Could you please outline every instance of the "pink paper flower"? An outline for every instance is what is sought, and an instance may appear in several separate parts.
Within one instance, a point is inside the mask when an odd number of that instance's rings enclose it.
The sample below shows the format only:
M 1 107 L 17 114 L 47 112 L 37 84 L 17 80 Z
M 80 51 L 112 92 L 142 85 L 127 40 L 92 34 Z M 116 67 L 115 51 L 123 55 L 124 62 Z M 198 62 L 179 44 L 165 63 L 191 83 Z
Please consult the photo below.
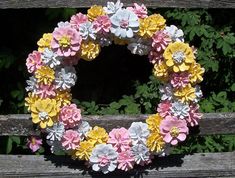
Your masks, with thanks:
M 191 104 L 193 105 L 190 105 L 189 117 L 186 118 L 186 120 L 188 124 L 189 125 L 193 127 L 194 126 L 198 125 L 198 121 L 201 119 L 202 115 L 203 114 L 199 113 L 199 105 L 195 104 Z
M 44 98 L 48 98 L 56 96 L 55 90 L 55 86 L 54 85 L 50 85 L 40 84 L 36 91 L 36 93 L 39 97 Z
M 106 15 L 102 15 L 104 16 L 98 16 L 93 23 L 93 27 L 97 33 L 102 34 L 107 34 L 110 30 L 111 26 L 111 22 L 108 16 Z
M 59 56 L 64 56 L 66 57 L 71 56 L 75 56 L 78 51 L 79 51 L 82 40 L 82 39 L 78 31 L 75 29 L 71 27 L 67 26 L 63 27 L 61 27 L 55 28 L 55 29 L 52 35 L 53 35 L 53 38 L 51 44 L 53 51 Z
M 120 152 L 125 151 L 129 149 L 130 149 L 131 140 L 130 138 L 129 131 L 126 129 L 122 127 L 122 128 L 117 129 L 113 129 L 109 134 L 109 136 L 108 143 L 112 144 L 115 150 L 115 151 Z
M 160 128 L 160 133 L 162 134 L 163 138 L 163 140 L 167 143 L 169 143 L 173 145 L 177 145 L 179 141 L 184 141 L 186 138 L 187 133 L 188 135 L 189 130 L 187 126 L 187 124 L 185 120 L 179 120 L 175 117 L 167 116 L 166 118 L 161 121 Z
M 77 13 L 77 14 L 72 16 L 70 22 L 70 23 L 72 26 L 73 27 L 78 30 L 80 25 L 80 24 L 84 23 L 88 21 L 88 17 L 85 15 L 81 13 Z
M 160 31 L 158 31 L 153 35 L 152 40 L 152 47 L 156 50 L 154 51 L 160 52 L 164 50 L 165 50 L 165 49 L 171 41 L 170 37 L 162 30 Z
M 144 4 L 140 5 L 139 5 L 136 3 L 132 4 L 135 6 L 133 7 L 127 7 L 128 10 L 130 10 L 135 13 L 138 17 L 139 18 L 144 18 L 148 16 L 147 13 L 147 9 L 145 5 Z
M 118 169 L 124 170 L 125 171 L 129 171 L 127 170 L 133 169 L 134 163 L 135 165 L 135 160 L 133 155 L 131 151 L 129 150 L 125 151 L 124 151 L 120 153 L 119 154 L 117 159 L 118 163 Z
M 79 133 L 77 131 L 71 130 L 67 130 L 62 137 L 61 142 L 63 147 L 67 150 L 71 150 L 71 149 L 73 150 L 79 147 L 80 139 Z
M 189 78 L 189 74 L 187 72 L 183 72 L 181 73 L 173 73 L 170 80 L 171 83 L 174 88 L 180 88 L 184 87 L 190 82 Z
M 27 139 L 27 146 L 33 151 L 31 152 L 36 152 L 38 149 L 39 151 L 39 149 L 42 144 L 42 139 L 40 139 L 34 136 L 31 136 L 31 137 Z
M 59 121 L 63 123 L 66 129 L 68 128 L 72 128 L 76 126 L 80 123 L 81 117 L 81 110 L 77 108 L 78 107 L 74 104 L 69 104 L 71 105 L 67 105 L 62 108 L 59 115 Z
M 168 100 L 163 100 L 165 101 L 160 101 L 162 102 L 158 104 L 157 112 L 159 113 L 161 117 L 165 118 L 167 116 L 171 115 L 170 111 L 172 110 L 170 109 L 172 105 L 170 101 Z
M 26 65 L 29 73 L 33 73 L 34 72 L 43 65 L 42 59 L 41 58 L 41 54 L 37 51 L 33 51 L 33 52 L 29 54 L 27 59 L 26 60 Z
M 155 64 L 157 63 L 158 64 L 163 61 L 163 51 L 157 52 L 159 51 L 157 51 L 153 48 L 152 47 L 151 51 L 150 51 L 148 56 L 149 60 L 150 63 Z

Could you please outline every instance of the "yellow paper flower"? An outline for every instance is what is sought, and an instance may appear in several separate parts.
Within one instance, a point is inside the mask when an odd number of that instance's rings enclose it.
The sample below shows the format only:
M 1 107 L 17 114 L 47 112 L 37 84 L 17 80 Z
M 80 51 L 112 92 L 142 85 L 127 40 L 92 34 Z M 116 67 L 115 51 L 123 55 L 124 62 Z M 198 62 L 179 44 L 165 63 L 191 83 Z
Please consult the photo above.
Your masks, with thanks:
M 160 131 L 159 129 L 160 123 L 162 119 L 162 117 L 157 113 L 158 114 L 150 115 L 146 120 L 147 125 L 148 123 L 148 129 L 152 132 L 154 132 L 159 133 Z
M 179 98 L 182 102 L 186 102 L 193 101 L 196 97 L 195 92 L 195 88 L 193 88 L 189 83 L 186 87 L 182 88 L 179 89 L 175 91 L 174 95 Z
M 163 62 L 159 63 L 161 64 L 155 64 L 154 67 L 153 72 L 155 77 L 163 81 L 166 81 L 168 78 L 168 66 L 165 66 L 167 65 Z
M 56 122 L 60 107 L 59 106 L 55 99 L 51 99 L 47 98 L 45 99 L 39 99 L 34 103 L 31 106 L 31 112 L 32 122 L 36 124 L 39 124 L 42 129 L 46 128 L 48 125 L 49 127 L 53 126 L 53 123 Z
M 46 85 L 48 85 L 52 83 L 55 78 L 55 74 L 54 70 L 47 66 L 41 66 L 40 68 L 36 70 L 35 75 L 36 80 L 37 78 L 38 83 L 42 83 Z
M 72 96 L 72 94 L 70 92 L 66 91 L 56 91 L 56 95 L 55 100 L 56 100 L 58 104 L 60 104 L 61 107 L 71 104 Z
M 51 44 L 52 38 L 53 38 L 51 33 L 46 33 L 42 35 L 44 36 L 37 42 L 38 47 L 38 51 L 40 52 L 44 52 L 45 48 L 49 48 L 50 49 L 51 48 Z
M 139 19 L 140 23 L 139 30 L 139 35 L 144 38 L 151 38 L 155 32 L 160 30 L 164 29 L 166 20 L 159 14 L 152 14 L 154 15 L 150 15 L 150 16 L 143 19 Z
M 189 70 L 190 76 L 190 81 L 192 84 L 199 83 L 203 81 L 203 77 L 202 77 L 205 71 L 205 69 L 201 67 L 201 65 L 197 63 L 193 63 L 190 68 Z
M 96 126 L 91 130 L 89 131 L 87 135 L 88 141 L 89 141 L 95 145 L 97 144 L 106 143 L 108 139 L 108 134 L 105 129 L 97 126 Z
M 25 98 L 25 106 L 28 107 L 28 111 L 32 110 L 31 109 L 32 104 L 36 102 L 37 99 L 38 101 L 39 97 L 39 96 L 33 93 L 29 92 L 28 95 L 29 96 Z
M 88 16 L 89 21 L 94 21 L 98 16 L 105 15 L 105 11 L 104 11 L 102 6 L 95 5 L 93 6 L 89 9 L 88 8 L 87 14 L 87 18 Z
M 191 64 L 195 62 L 193 53 L 192 48 L 190 48 L 188 44 L 181 42 L 173 42 L 175 43 L 170 43 L 167 48 L 166 48 L 164 53 L 163 56 L 166 62 L 166 64 L 167 66 L 172 68 L 174 72 L 181 72 L 189 70 Z
M 81 58 L 87 61 L 91 61 L 96 58 L 99 54 L 101 50 L 100 45 L 95 43 L 91 41 L 87 42 L 89 43 L 82 43 L 80 51 L 81 51 Z
M 93 149 L 94 148 L 94 144 L 92 142 L 86 141 L 82 141 L 81 143 L 80 141 L 80 145 L 73 153 L 72 158 L 74 159 L 87 160 L 85 161 L 89 160 L 90 157 Z
M 160 133 L 153 132 L 155 133 L 151 133 L 147 139 L 146 142 L 146 144 L 150 151 L 155 152 L 161 152 L 163 150 L 165 143 L 163 140 L 162 135 L 161 137 Z

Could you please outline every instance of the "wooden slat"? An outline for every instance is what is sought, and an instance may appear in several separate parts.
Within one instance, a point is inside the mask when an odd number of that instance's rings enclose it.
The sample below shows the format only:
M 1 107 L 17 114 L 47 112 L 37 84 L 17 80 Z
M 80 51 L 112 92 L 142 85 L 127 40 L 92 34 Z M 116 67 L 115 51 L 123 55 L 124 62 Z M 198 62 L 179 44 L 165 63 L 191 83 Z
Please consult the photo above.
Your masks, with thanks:
M 107 175 L 99 174 L 93 172 L 85 167 L 83 162 L 74 161 L 67 157 L 53 156 L 20 155 L 19 156 L 15 155 L 0 155 L 0 177 L 39 177 L 43 176 L 48 177 L 65 177 L 88 178 L 97 177 L 101 178 L 105 177 L 120 178 L 141 177 L 145 178 L 168 177 L 230 177 L 228 176 L 235 177 L 235 152 L 227 152 L 225 153 L 207 153 L 203 154 L 199 153 L 191 155 L 181 156 L 183 155 L 172 155 L 167 157 L 155 159 L 150 165 L 143 168 L 142 167 L 138 167 L 131 171 L 126 173 L 120 171 L 116 171 Z
M 14 8 L 18 9 L 19 8 L 49 8 L 47 7 L 54 8 L 68 7 L 73 8 L 86 8 L 91 6 L 95 4 L 100 5 L 106 5 L 107 1 L 112 1 L 116 2 L 116 0 L 1 0 L 0 3 L 0 9 Z M 189 8 L 235 8 L 235 0 L 123 0 L 121 1 L 125 4 L 124 5 L 128 6 L 135 2 L 138 3 L 144 3 L 146 6 L 154 8 L 157 7 L 168 7 Z
M 235 134 L 235 113 L 205 113 L 200 123 L 200 127 L 198 129 L 197 127 L 193 129 L 193 133 L 196 133 L 201 135 L 222 134 Z M 30 115 L 24 114 L 17 114 L 15 115 L 0 115 L 0 135 L 19 135 L 23 136 L 32 135 L 38 135 L 39 131 L 35 129 L 35 125 L 34 128 L 30 119 Z M 88 121 L 92 127 L 96 125 L 106 128 L 108 132 L 115 127 L 124 127 L 126 128 L 130 127 L 131 123 L 140 121 L 144 122 L 148 116 L 146 115 L 116 115 L 109 116 L 83 116 L 83 120 Z

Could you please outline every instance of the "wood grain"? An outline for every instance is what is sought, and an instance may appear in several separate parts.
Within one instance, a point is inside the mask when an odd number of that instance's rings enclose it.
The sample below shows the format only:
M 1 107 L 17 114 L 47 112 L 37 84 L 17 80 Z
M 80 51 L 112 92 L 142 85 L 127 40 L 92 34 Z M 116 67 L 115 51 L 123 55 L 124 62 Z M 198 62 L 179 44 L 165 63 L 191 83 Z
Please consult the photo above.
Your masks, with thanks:
M 111 0 L 1 0 L 0 3 L 0 9 L 15 8 L 13 9 L 24 8 L 59 8 L 63 7 L 78 8 L 86 8 L 91 6 L 95 4 L 100 5 L 106 5 L 107 1 L 113 1 Z M 128 6 L 135 2 L 138 3 L 143 3 L 148 7 L 154 8 L 161 7 L 169 7 L 188 8 L 235 8 L 235 0 L 122 0 L 125 6 Z
M 133 177 L 138 178 L 138 177 L 145 178 L 168 177 L 230 177 L 228 176 L 235 177 L 235 152 L 228 152 L 226 153 L 207 153 L 203 154 L 199 153 L 191 155 L 171 155 L 167 157 L 160 158 L 156 158 L 149 166 L 145 166 L 144 169 L 141 167 L 137 167 L 133 170 L 127 173 L 116 171 L 107 175 L 99 174 L 93 172 L 88 169 L 84 166 L 84 162 L 73 161 L 69 157 L 53 156 L 20 155 L 0 155 L 0 177 L 42 177 L 40 176 L 49 177 L 72 177 L 83 178 L 81 177 L 90 178 L 94 177 L 105 178 L 129 178 Z
M 205 113 L 199 124 L 200 124 L 200 127 L 192 128 L 192 134 L 196 133 L 200 135 L 223 134 L 235 134 L 235 113 Z M 18 114 L 14 115 L 0 115 L 0 135 L 19 135 L 23 136 L 32 135 L 37 135 L 40 133 L 32 123 L 30 119 L 30 115 L 25 114 Z M 130 127 L 131 123 L 140 121 L 144 122 L 148 115 L 114 115 L 110 116 L 106 115 L 104 116 L 83 116 L 83 120 L 88 121 L 92 127 L 96 125 L 106 128 L 108 132 L 115 127 L 123 127 L 127 128 Z

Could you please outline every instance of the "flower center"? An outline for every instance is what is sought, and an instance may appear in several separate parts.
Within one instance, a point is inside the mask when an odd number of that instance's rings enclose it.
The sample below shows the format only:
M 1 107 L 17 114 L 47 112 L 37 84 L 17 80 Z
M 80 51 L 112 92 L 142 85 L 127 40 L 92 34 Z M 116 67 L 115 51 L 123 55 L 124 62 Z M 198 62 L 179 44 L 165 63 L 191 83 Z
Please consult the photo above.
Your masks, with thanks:
M 99 164 L 101 167 L 105 167 L 107 164 L 108 166 L 108 164 L 110 161 L 108 157 L 106 156 L 101 156 L 103 157 L 99 158 Z
M 125 19 L 121 20 L 120 25 L 121 28 L 127 28 L 129 24 L 128 20 L 123 20 Z
M 174 126 L 174 127 L 171 128 L 170 133 L 172 137 L 177 137 L 179 134 L 179 129 L 178 128 Z
M 172 56 L 176 63 L 182 63 L 185 57 L 184 52 L 182 51 L 179 51 L 175 52 Z
M 70 46 L 71 39 L 67 36 L 63 36 L 59 39 L 59 43 L 61 47 L 65 48 L 69 46 Z
M 36 144 L 36 139 L 34 138 L 31 139 L 31 144 L 34 145 Z
M 46 119 L 48 119 L 48 113 L 44 111 L 40 112 L 39 113 L 39 117 L 42 121 Z

